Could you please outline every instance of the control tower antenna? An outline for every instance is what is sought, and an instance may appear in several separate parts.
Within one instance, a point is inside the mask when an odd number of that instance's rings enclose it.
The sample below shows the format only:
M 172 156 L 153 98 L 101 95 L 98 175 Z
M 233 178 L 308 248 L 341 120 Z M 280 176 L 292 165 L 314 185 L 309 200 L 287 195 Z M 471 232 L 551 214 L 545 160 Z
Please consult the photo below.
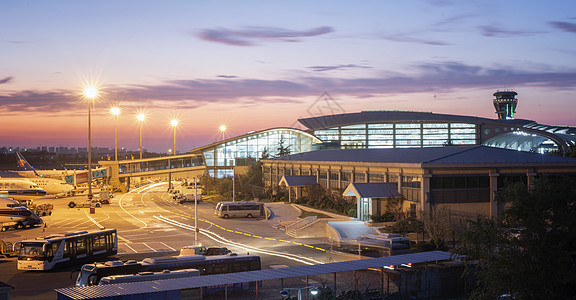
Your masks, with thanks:
M 512 90 L 498 90 L 492 95 L 496 97 L 493 101 L 494 106 L 499 119 L 513 119 L 518 100 L 514 97 L 518 94 Z

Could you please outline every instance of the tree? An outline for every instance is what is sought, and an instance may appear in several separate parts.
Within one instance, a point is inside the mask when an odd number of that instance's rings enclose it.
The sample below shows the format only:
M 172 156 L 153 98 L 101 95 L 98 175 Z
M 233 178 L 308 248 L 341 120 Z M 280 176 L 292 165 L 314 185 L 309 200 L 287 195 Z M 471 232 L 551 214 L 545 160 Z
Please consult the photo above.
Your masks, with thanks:
M 268 148 L 264 148 L 264 149 L 261 154 L 261 159 L 265 159 L 269 158 L 270 155 L 269 154 Z
M 529 191 L 524 185 L 519 183 L 510 184 L 498 194 L 499 201 L 506 206 L 500 221 L 483 217 L 468 222 L 468 227 L 461 238 L 461 245 L 457 252 L 476 262 L 477 287 L 472 294 L 472 298 L 493 298 L 502 294 L 509 294 L 518 299 L 572 299 L 576 297 L 576 238 L 576 182 L 575 178 L 545 177 L 536 180 L 533 190 Z
M 431 208 L 430 210 L 425 212 L 421 212 L 421 218 L 423 225 L 424 230 L 429 237 L 436 248 L 440 248 L 444 246 L 446 240 L 452 232 L 452 227 L 451 216 L 449 210 L 445 208 Z
M 277 150 L 277 156 L 282 157 L 280 156 L 285 156 L 290 155 L 290 145 L 285 147 L 284 144 L 284 138 L 285 137 L 281 136 Z
M 259 161 L 254 161 L 250 166 L 249 164 L 246 174 L 237 175 L 236 188 L 236 192 L 248 199 L 256 197 L 261 197 L 265 190 L 264 185 L 262 167 L 262 163 Z

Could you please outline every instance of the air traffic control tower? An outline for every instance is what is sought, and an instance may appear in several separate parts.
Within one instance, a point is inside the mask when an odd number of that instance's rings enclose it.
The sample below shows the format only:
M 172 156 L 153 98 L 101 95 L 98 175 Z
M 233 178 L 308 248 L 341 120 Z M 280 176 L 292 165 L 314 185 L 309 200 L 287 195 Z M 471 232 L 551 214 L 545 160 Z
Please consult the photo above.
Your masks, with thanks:
M 493 101 L 494 106 L 498 115 L 498 119 L 513 119 L 513 115 L 514 115 L 518 100 L 514 97 L 518 94 L 511 90 L 506 91 L 502 91 L 498 90 L 497 92 L 492 95 L 496 97 Z

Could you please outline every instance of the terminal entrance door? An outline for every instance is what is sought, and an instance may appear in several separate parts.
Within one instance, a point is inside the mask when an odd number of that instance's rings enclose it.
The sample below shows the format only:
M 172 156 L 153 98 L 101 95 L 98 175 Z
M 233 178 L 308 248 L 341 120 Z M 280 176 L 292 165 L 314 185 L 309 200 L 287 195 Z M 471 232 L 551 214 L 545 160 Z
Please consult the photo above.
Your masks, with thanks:
M 372 212 L 372 198 L 360 198 L 358 199 L 357 212 L 357 217 L 362 221 L 370 221 L 370 216 Z

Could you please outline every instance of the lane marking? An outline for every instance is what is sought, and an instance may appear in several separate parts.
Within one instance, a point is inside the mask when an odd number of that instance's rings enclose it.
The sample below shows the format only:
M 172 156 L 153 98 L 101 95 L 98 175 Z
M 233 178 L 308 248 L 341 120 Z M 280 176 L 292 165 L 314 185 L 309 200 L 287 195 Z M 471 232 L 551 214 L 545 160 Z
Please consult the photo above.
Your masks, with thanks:
M 157 250 L 155 250 L 155 249 L 151 247 L 147 244 L 143 242 L 142 244 L 150 249 L 154 252 L 157 252 Z
M 172 250 L 172 251 L 176 251 L 176 249 L 175 249 L 172 247 L 171 247 L 163 242 L 159 242 L 162 244 L 166 247 Z
M 229 240 L 213 232 L 202 229 L 198 232 L 204 235 L 209 238 L 219 243 L 238 247 L 253 252 L 262 253 L 275 256 L 281 257 L 302 263 L 310 265 L 315 264 L 319 264 L 323 263 L 323 262 L 310 258 L 299 255 L 288 253 L 284 253 L 272 250 L 268 250 L 251 246 L 250 246 Z M 193 231 L 195 230 L 195 227 L 190 225 L 175 221 L 171 219 L 161 216 L 152 216 L 158 220 L 185 229 Z
M 134 253 L 138 253 L 138 251 L 137 251 L 129 245 L 127 244 L 123 244 L 126 246 L 131 249 Z
M 232 232 L 237 234 L 249 236 L 257 238 L 263 238 L 268 240 L 279 241 L 287 243 L 291 243 L 296 245 L 303 246 L 303 244 L 301 243 L 288 241 L 286 240 L 278 240 L 274 238 L 269 238 L 256 235 L 236 230 L 233 230 L 225 228 L 217 224 L 207 220 L 198 218 L 198 221 L 203 222 L 204 222 L 210 225 L 208 229 L 212 227 L 212 226 L 217 227 L 228 232 Z M 188 215 L 183 214 L 176 212 L 170 211 L 166 209 L 162 208 L 162 210 L 175 215 L 183 217 L 187 219 L 194 219 L 194 218 Z M 322 248 L 311 246 L 308 245 L 309 248 L 325 252 L 326 250 Z

